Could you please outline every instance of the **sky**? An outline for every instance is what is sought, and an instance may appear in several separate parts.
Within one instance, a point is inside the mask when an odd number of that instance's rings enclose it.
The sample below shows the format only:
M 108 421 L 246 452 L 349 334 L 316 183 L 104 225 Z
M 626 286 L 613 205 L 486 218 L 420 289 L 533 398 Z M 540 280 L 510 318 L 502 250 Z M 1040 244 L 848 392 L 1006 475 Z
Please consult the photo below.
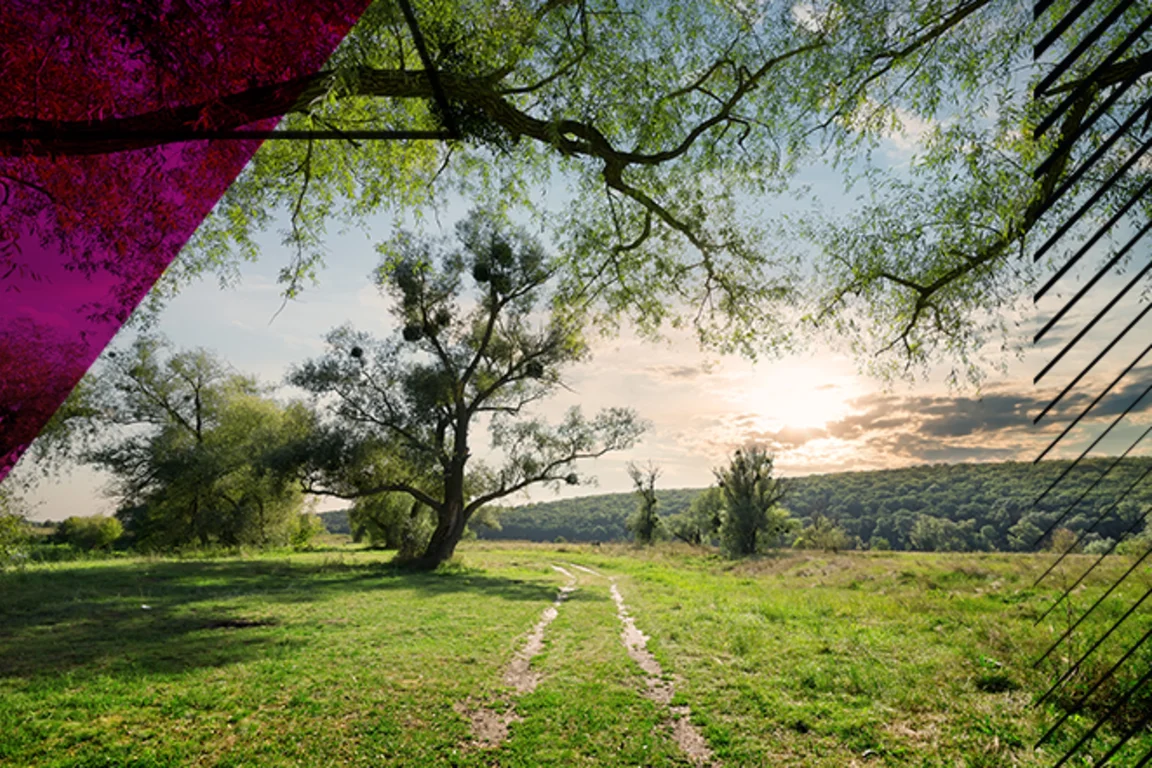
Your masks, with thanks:
M 587 463 L 581 470 L 598 478 L 597 487 L 563 488 L 561 496 L 630 491 L 627 462 L 650 462 L 660 467 L 662 487 L 703 487 L 713 482 L 713 472 L 736 447 L 755 442 L 774 450 L 782 476 L 880 469 L 936 462 L 1031 461 L 1122 367 L 1134 358 L 1148 333 L 1144 322 L 1037 428 L 1032 418 L 1134 314 L 1135 300 L 1124 302 L 1037 385 L 1031 381 L 1041 367 L 1126 279 L 1112 275 L 1044 340 L 1021 359 L 992 350 L 991 358 L 1006 360 L 1006 371 L 990 371 L 981 388 L 949 389 L 944 367 L 921 371 L 917 381 L 883 382 L 861 373 L 863 361 L 820 341 L 802 353 L 757 361 L 700 350 L 688 333 L 669 332 L 663 341 L 644 340 L 627 328 L 615 337 L 592 336 L 592 359 L 567 370 L 567 388 L 539 406 L 538 414 L 557 420 L 569 406 L 580 405 L 587 414 L 611 405 L 633 407 L 652 425 L 636 448 Z M 364 229 L 330 238 L 328 266 L 299 299 L 284 305 L 276 275 L 290 255 L 274 232 L 263 238 L 263 258 L 244 268 L 236 286 L 223 291 L 212 276 L 185 289 L 166 306 L 157 329 L 181 348 L 206 347 L 240 371 L 280 384 L 289 366 L 324 352 L 323 334 L 344 322 L 383 336 L 394 331 L 387 303 L 368 278 L 379 259 L 373 245 L 391 235 L 394 222 L 381 217 Z M 101 491 L 108 479 L 84 467 L 44 483 L 30 496 L 32 520 L 58 520 L 72 515 L 111 514 L 116 504 Z M 1099 416 L 1114 417 L 1152 381 L 1152 360 L 1145 358 L 1101 405 Z M 849 204 L 839 176 L 814 167 L 799 177 L 827 209 Z M 1020 334 L 1030 336 L 1088 273 L 1088 263 L 1021 321 Z M 910 120 L 907 133 L 890 137 L 883 148 L 886 161 L 895 167 L 907 161 L 927 127 Z M 1136 417 L 1097 446 L 1092 455 L 1118 454 L 1148 423 L 1147 414 Z M 1051 457 L 1074 456 L 1107 422 L 1089 419 Z M 458 200 L 441 213 L 431 233 L 447 235 L 468 206 Z M 551 490 L 511 498 L 512 503 L 558 498 Z M 1146 243 L 1135 250 L 1137 264 L 1149 258 Z M 325 499 L 319 509 L 342 508 L 346 502 Z M 478 447 L 474 454 L 483 460 L 486 447 Z M 121 344 L 132 335 L 122 331 Z

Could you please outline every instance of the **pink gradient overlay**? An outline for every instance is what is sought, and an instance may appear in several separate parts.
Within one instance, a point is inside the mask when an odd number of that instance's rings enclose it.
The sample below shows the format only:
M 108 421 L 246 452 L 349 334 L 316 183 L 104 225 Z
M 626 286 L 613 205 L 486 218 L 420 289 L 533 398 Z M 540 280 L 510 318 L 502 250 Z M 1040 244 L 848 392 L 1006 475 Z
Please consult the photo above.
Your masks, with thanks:
M 259 147 L 256 140 L 201 140 L 98 154 L 29 154 L 21 144 L 0 144 L 0 480 L 5 476 Z M 204 125 L 213 126 L 221 97 L 256 86 L 283 83 L 319 71 L 367 5 L 367 0 L 157 0 L 132 4 L 116 0 L 48 1 L 8 0 L 0 10 L 0 68 L 10 86 L 0 90 L 0 129 L 22 118 L 58 122 L 106 120 L 198 105 Z M 265 121 L 244 128 L 271 129 L 275 121 Z

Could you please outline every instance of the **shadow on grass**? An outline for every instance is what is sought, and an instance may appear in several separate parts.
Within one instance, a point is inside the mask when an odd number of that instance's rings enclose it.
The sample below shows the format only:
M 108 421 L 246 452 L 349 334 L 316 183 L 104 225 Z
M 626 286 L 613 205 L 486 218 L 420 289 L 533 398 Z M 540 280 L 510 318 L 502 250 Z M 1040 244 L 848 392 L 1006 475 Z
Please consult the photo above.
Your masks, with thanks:
M 535 601 L 545 606 L 556 597 L 556 583 L 505 578 L 478 572 L 418 573 L 383 565 L 335 562 L 305 563 L 268 560 L 174 561 L 91 564 L 0 574 L 0 677 L 40 678 L 67 674 L 175 674 L 194 668 L 230 664 L 269 655 L 305 643 L 275 617 L 275 605 L 320 601 L 352 593 L 405 591 L 421 598 L 470 593 L 512 601 Z

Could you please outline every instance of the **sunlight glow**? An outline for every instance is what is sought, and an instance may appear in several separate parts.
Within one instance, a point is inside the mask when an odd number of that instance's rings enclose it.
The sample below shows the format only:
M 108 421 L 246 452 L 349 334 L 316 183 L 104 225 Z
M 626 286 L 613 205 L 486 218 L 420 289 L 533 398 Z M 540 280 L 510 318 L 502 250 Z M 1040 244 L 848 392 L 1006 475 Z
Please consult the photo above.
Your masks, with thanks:
M 746 414 L 755 414 L 755 428 L 762 430 L 797 429 L 819 429 L 854 412 L 850 401 L 861 394 L 853 378 L 830 373 L 819 368 L 790 367 L 764 370 L 751 380 L 742 382 L 733 399 Z

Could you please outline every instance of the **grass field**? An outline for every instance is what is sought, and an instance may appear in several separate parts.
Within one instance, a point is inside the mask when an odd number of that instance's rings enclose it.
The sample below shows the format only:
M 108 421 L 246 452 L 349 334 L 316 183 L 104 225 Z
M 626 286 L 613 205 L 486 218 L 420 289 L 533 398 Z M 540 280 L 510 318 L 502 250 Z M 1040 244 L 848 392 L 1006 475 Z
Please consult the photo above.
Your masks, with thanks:
M 797 553 L 737 564 L 686 549 L 472 544 L 452 564 L 428 575 L 389 569 L 386 553 L 337 548 L 320 552 L 196 560 L 133 559 L 40 565 L 0 575 L 0 766 L 640 765 L 811 766 L 1049 766 L 1090 722 L 1074 718 L 1053 746 L 1032 747 L 1060 709 L 1031 704 L 1072 656 L 1065 652 L 1035 671 L 1030 662 L 1068 626 L 1064 611 L 1033 627 L 1061 579 L 1038 591 L 1030 588 L 1047 557 L 997 554 Z M 658 682 L 627 654 L 610 588 L 615 583 L 664 674 Z M 558 609 L 530 666 L 535 689 L 519 693 L 505 676 L 548 606 Z M 1152 583 L 1144 566 L 1123 594 L 1100 609 L 1100 620 L 1112 618 Z M 1073 597 L 1081 608 L 1129 561 L 1118 559 Z M 687 754 L 676 736 L 690 719 L 711 756 Z M 1116 765 L 1132 765 L 1152 744 L 1147 733 L 1114 759 Z M 1108 646 L 1121 649 L 1147 628 L 1132 621 Z M 569 581 L 565 568 L 577 588 L 556 607 L 557 589 Z M 479 728 L 484 719 L 508 726 L 494 737 Z M 652 693 L 654 684 L 675 690 L 670 704 Z M 1082 688 L 1100 669 L 1094 666 L 1072 681 Z M 1115 739 L 1110 733 L 1093 750 L 1098 755 Z M 1093 633 L 1075 635 L 1081 648 Z

